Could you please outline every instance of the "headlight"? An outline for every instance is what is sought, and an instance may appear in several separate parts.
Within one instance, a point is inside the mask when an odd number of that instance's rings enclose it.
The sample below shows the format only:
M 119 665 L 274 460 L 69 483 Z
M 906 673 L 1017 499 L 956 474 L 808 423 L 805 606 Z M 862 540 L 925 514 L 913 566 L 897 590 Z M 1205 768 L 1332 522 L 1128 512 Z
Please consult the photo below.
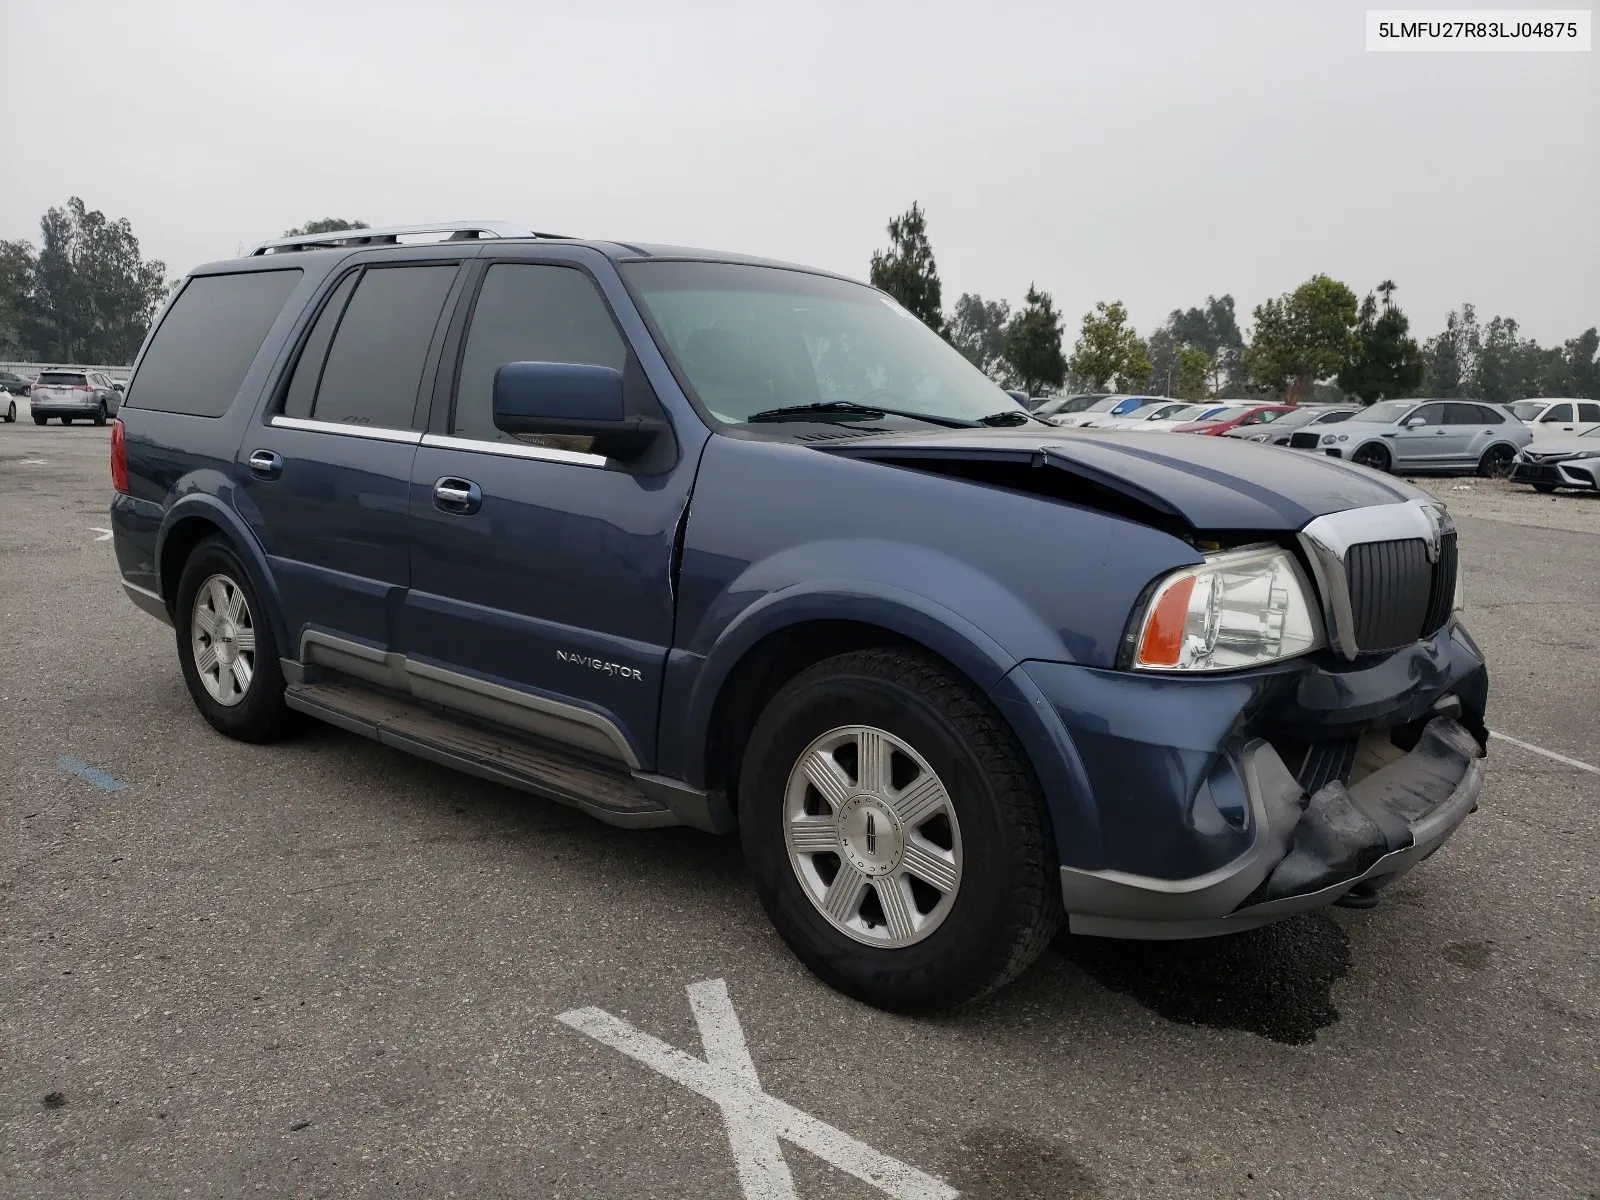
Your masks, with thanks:
M 1251 436 L 1250 440 L 1257 442 L 1264 442 L 1268 440 L 1268 434 L 1259 434 Z
M 1335 443 L 1337 439 L 1334 434 L 1326 434 L 1321 438 L 1323 445 L 1330 445 Z
M 1323 645 L 1321 626 L 1311 604 L 1312 591 L 1293 556 L 1278 547 L 1258 547 L 1208 555 L 1204 564 L 1176 572 L 1159 583 L 1146 606 L 1134 643 L 1132 665 L 1138 669 L 1203 671 L 1221 671 L 1258 665 L 1305 653 Z

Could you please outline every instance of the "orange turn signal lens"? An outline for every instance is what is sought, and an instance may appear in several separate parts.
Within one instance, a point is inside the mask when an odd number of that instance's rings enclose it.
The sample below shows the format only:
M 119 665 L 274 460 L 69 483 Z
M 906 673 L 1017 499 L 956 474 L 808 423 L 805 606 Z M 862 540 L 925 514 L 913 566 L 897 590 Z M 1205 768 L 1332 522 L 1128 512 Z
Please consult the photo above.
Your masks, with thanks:
M 1191 574 L 1175 581 L 1162 592 L 1146 622 L 1138 653 L 1138 665 L 1154 667 L 1175 667 L 1179 664 L 1189 606 L 1196 580 Z

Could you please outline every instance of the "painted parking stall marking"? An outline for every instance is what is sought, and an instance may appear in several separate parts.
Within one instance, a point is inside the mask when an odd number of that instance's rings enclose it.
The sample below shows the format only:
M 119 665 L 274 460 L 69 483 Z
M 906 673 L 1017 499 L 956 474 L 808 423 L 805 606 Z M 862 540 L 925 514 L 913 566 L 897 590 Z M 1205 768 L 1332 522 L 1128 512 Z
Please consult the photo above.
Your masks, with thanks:
M 780 1142 L 785 1139 L 897 1200 L 954 1200 L 960 1194 L 946 1183 L 858 1141 L 834 1127 L 764 1092 L 723 978 L 689 984 L 687 992 L 706 1058 L 698 1059 L 594 1006 L 559 1013 L 556 1020 L 626 1055 L 717 1104 L 722 1111 L 741 1187 L 747 1200 L 799 1200 Z
M 99 535 L 92 540 L 95 542 L 103 542 L 110 541 L 113 535 L 111 530 L 101 527 L 88 527 L 90 531 Z
M 1490 730 L 1490 737 L 1498 739 L 1523 749 L 1586 772 L 1600 774 L 1600 767 L 1521 740 L 1497 731 Z
M 77 777 L 104 791 L 117 791 L 127 788 L 126 782 L 73 756 L 63 755 L 57 759 L 57 765 L 60 770 Z

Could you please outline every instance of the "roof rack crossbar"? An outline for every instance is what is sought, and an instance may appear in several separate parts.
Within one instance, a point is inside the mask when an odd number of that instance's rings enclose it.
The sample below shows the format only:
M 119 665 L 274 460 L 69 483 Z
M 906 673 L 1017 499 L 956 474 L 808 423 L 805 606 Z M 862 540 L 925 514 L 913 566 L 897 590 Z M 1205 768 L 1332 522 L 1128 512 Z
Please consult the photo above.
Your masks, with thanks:
M 322 234 L 292 236 L 262 241 L 251 249 L 246 256 L 256 256 L 294 251 L 372 245 L 397 244 L 401 236 L 427 234 L 448 234 L 447 240 L 472 240 L 488 238 L 522 238 L 559 236 L 538 233 L 516 224 L 502 221 L 462 221 L 458 222 L 439 222 L 415 225 L 330 231 Z

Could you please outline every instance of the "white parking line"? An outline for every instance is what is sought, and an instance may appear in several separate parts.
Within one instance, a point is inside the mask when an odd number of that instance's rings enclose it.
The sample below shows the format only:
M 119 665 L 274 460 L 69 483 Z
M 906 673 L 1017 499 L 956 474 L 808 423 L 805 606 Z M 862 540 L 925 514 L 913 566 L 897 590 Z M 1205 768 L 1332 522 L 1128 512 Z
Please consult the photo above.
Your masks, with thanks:
M 749 1200 L 797 1200 L 797 1193 L 778 1139 L 786 1139 L 897 1200 L 956 1200 L 960 1193 L 940 1180 L 882 1153 L 794 1107 L 767 1095 L 762 1089 L 739 1022 L 722 978 L 691 984 L 687 990 L 707 1058 L 697 1059 L 596 1007 L 585 1007 L 560 1014 L 555 1019 L 630 1057 L 717 1104 L 722 1111 L 744 1196 Z
M 111 540 L 113 535 L 111 530 L 101 527 L 88 527 L 91 531 L 101 535 L 92 540 L 96 542 L 103 542 Z
M 1526 750 L 1546 757 L 1589 773 L 1600 774 L 1600 767 L 1564 755 L 1515 738 L 1500 732 L 1491 730 L 1489 736 L 1502 740 Z

